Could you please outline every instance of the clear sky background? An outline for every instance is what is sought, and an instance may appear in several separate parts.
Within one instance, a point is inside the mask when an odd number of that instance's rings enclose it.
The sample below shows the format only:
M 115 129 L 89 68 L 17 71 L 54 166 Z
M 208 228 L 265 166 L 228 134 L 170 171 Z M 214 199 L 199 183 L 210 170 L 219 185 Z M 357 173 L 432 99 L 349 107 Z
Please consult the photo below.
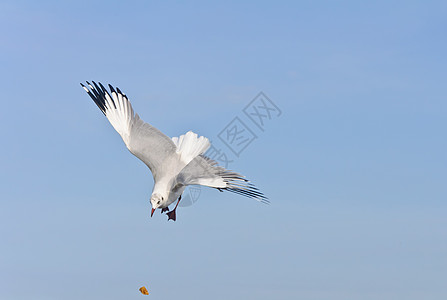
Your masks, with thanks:
M 231 1 L 212 2 L 203 1 L 4 1 L 0 2 L 1 145 L 0 150 L 0 299 L 11 299 L 299 299 L 443 299 L 447 294 L 447 143 L 446 52 L 447 5 L 445 1 Z M 153 181 L 148 169 L 127 151 L 120 137 L 78 84 L 88 79 L 118 85 L 129 97 L 141 117 L 171 137 L 192 130 L 219 143 L 217 134 L 237 115 L 259 136 L 237 159 L 233 154 L 231 167 L 250 178 L 272 200 L 269 206 L 229 193 L 204 189 L 195 205 L 179 208 L 177 223 L 157 213 L 150 219 L 150 197 Z M 241 111 L 261 90 L 283 111 L 281 116 L 268 122 L 262 133 Z M 137 288 L 146 285 L 152 295 L 142 296 Z

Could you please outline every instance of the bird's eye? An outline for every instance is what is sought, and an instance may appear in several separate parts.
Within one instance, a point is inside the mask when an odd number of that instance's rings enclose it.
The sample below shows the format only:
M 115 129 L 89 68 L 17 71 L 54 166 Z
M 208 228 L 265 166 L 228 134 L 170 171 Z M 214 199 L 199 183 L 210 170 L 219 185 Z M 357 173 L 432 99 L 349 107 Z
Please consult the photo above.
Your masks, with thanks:
M 163 196 L 162 198 L 162 202 L 164 200 Z
M 157 204 L 160 204 L 160 201 L 158 201 Z

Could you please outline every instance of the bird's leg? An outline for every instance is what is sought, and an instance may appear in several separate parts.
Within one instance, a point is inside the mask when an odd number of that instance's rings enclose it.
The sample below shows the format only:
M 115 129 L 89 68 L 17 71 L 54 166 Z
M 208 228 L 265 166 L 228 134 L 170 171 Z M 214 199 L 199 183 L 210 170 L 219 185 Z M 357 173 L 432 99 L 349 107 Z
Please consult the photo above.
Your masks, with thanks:
M 161 213 L 163 213 L 167 211 L 169 211 L 169 207 L 165 207 L 167 208 L 162 208 L 161 211 Z
M 172 219 L 174 221 L 176 221 L 176 210 L 179 203 L 181 199 L 181 194 L 176 205 L 174 209 L 171 211 L 167 213 L 168 219 L 168 221 Z

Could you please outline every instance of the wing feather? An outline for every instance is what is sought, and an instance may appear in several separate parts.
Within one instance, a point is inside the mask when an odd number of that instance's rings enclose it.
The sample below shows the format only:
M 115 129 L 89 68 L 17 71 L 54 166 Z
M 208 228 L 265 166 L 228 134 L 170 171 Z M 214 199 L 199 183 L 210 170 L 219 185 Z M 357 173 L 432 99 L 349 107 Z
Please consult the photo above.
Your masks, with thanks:
M 186 166 L 183 169 L 176 178 L 177 183 L 184 185 L 201 185 L 215 188 L 221 191 L 228 191 L 248 197 L 264 203 L 269 203 L 268 198 L 246 178 L 240 174 L 217 165 L 217 162 L 203 155 L 200 155 L 195 158 Z
M 88 89 L 83 83 L 80 84 L 107 118 L 116 131 L 119 133 L 129 151 L 145 163 L 152 171 L 154 178 L 158 176 L 162 176 L 168 171 L 166 167 L 172 165 L 178 158 L 178 154 L 176 154 L 176 146 L 171 139 L 156 128 L 145 122 L 135 113 L 130 102 L 125 94 L 121 92 L 119 88 L 115 88 L 109 84 L 110 93 L 101 83 L 96 84 L 93 80 L 93 85 L 87 82 Z

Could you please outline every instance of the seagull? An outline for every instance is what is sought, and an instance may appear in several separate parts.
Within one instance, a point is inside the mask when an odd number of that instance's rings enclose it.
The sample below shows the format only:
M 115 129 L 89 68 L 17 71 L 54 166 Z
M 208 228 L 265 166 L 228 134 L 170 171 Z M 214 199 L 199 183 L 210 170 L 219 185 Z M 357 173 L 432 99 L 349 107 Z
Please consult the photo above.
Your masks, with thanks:
M 200 185 L 210 187 L 222 191 L 228 191 L 251 198 L 263 203 L 269 203 L 267 197 L 261 192 L 248 180 L 240 174 L 222 167 L 215 161 L 204 155 L 211 144 L 207 138 L 190 131 L 183 135 L 170 138 L 156 128 L 145 122 L 134 111 L 131 104 L 126 95 L 119 88 L 108 85 L 110 92 L 99 82 L 92 81 L 92 84 L 87 81 L 87 85 L 80 84 L 85 90 L 122 138 L 128 150 L 148 166 L 154 178 L 154 185 L 150 200 L 152 208 L 151 213 L 151 218 L 156 209 L 160 209 L 162 213 L 167 212 L 168 220 L 176 221 L 176 210 L 181 199 L 181 195 L 188 185 Z M 177 201 L 173 210 L 169 211 L 169 205 Z

